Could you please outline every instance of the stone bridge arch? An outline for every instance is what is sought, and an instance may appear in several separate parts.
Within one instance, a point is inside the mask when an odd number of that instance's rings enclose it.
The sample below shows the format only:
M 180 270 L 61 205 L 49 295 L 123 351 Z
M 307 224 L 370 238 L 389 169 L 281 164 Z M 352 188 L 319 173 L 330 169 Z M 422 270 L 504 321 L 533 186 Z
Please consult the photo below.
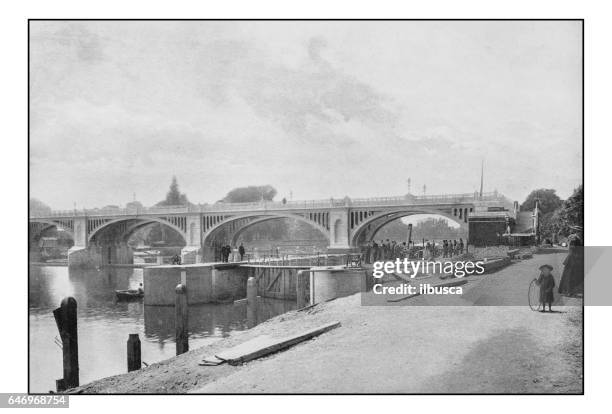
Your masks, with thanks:
M 188 243 L 186 231 L 187 224 L 183 217 L 177 217 L 173 220 L 166 217 L 125 217 L 113 219 L 101 219 L 89 218 L 87 224 L 87 241 L 90 242 L 98 235 L 111 229 L 117 242 L 126 242 L 133 233 L 141 228 L 152 224 L 159 223 L 176 231 L 186 243 Z
M 36 241 L 41 237 L 44 232 L 53 227 L 60 228 L 68 234 L 74 242 L 74 233 L 73 226 L 74 224 L 72 220 L 67 220 L 35 219 L 29 219 L 29 230 L 31 242 Z
M 468 234 L 468 219 L 469 213 L 473 211 L 473 207 L 463 206 L 458 207 L 452 207 L 442 210 L 438 209 L 418 208 L 411 207 L 392 209 L 380 212 L 374 212 L 364 215 L 363 219 L 352 219 L 350 224 L 353 225 L 350 232 L 350 243 L 351 247 L 358 247 L 361 239 L 365 238 L 365 242 L 372 240 L 378 231 L 391 222 L 400 218 L 415 215 L 419 215 L 423 214 L 440 216 L 459 224 L 461 230 L 465 231 L 466 235 Z
M 115 218 L 88 217 L 85 223 L 79 223 L 85 226 L 85 232 L 86 244 L 77 251 L 72 252 L 69 256 L 69 260 L 86 265 L 94 264 L 98 265 L 111 264 L 126 264 L 133 263 L 133 252 L 128 243 L 130 237 L 137 231 L 146 226 L 158 223 L 173 230 L 186 242 L 186 235 L 184 230 L 187 226 L 185 217 L 173 216 L 168 217 L 144 216 L 126 216 Z
M 307 224 L 318 231 L 329 241 L 330 236 L 329 227 L 329 216 L 328 212 L 316 212 L 312 213 L 296 214 L 286 212 L 267 211 L 263 212 L 257 212 L 218 217 L 212 222 L 206 220 L 206 216 L 202 218 L 202 246 L 205 251 L 204 255 L 207 260 L 211 260 L 214 239 L 218 236 L 220 231 L 225 230 L 229 231 L 229 243 L 234 246 L 240 234 L 250 227 L 260 223 L 273 220 L 288 219 L 293 219 Z

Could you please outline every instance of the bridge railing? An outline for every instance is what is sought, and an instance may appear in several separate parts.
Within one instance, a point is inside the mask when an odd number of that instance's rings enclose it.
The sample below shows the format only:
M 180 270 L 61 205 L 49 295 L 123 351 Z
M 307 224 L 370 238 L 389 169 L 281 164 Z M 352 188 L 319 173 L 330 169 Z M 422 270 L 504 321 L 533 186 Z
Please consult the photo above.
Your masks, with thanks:
M 376 206 L 433 204 L 457 204 L 478 201 L 509 201 L 501 194 L 494 192 L 480 194 L 476 192 L 472 193 L 437 195 L 410 195 L 387 197 L 351 198 L 312 200 L 286 201 L 265 201 L 246 203 L 221 203 L 178 206 L 158 206 L 135 208 L 110 208 L 70 210 L 58 210 L 45 213 L 31 213 L 29 218 L 77 217 L 116 216 L 133 216 L 151 214 L 172 214 L 222 212 L 248 211 L 287 210 L 305 210 L 322 208 Z

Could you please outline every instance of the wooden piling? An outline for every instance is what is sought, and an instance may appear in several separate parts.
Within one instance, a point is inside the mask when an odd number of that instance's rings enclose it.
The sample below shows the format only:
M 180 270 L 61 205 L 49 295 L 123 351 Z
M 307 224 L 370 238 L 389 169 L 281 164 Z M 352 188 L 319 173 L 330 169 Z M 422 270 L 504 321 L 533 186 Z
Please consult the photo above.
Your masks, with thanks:
M 251 328 L 257 325 L 257 311 L 258 299 L 257 297 L 258 293 L 257 282 L 254 277 L 249 277 L 247 281 L 247 327 Z
M 247 281 L 247 305 L 250 306 L 256 306 L 257 304 L 257 282 L 255 278 L 253 277 L 249 277 Z
M 128 372 L 129 372 L 141 369 L 141 342 L 138 334 L 129 334 L 129 337 L 127 341 L 127 368 Z
M 66 386 L 65 382 L 63 378 L 56 380 L 56 391 L 58 392 L 62 392 L 66 390 Z
M 66 389 L 79 386 L 78 340 L 77 331 L 77 301 L 72 297 L 67 297 L 62 300 L 59 308 L 55 309 L 53 313 L 60 335 L 62 341 L 63 363 L 63 386 Z
M 189 351 L 188 340 L 188 310 L 186 288 L 182 283 L 176 286 L 175 319 L 175 330 L 176 352 L 176 356 Z
M 296 290 L 297 304 L 297 308 L 300 309 L 305 307 L 309 305 L 309 287 L 310 271 L 306 270 L 301 270 L 297 272 Z

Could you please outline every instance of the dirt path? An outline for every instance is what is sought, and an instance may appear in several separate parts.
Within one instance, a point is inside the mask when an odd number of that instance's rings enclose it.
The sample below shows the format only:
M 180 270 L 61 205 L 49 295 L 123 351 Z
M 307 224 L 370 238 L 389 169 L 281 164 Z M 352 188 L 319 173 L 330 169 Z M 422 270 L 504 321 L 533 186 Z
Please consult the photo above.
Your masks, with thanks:
M 418 297 L 404 306 L 362 306 L 360 294 L 335 300 L 301 312 L 294 311 L 268 321 L 246 332 L 234 334 L 212 345 L 160 363 L 137 372 L 104 379 L 83 387 L 83 392 L 291 393 L 295 392 L 348 393 L 429 393 L 433 392 L 538 393 L 582 393 L 582 309 L 567 302 L 557 306 L 558 313 L 534 313 L 527 306 L 526 288 L 537 272 L 537 267 L 544 262 L 552 264 L 558 275 L 563 254 L 536 255 L 533 259 L 511 265 L 497 273 L 471 280 L 466 293 L 457 303 L 469 305 L 471 301 L 484 305 L 502 300 L 503 304 L 524 303 L 520 306 L 412 306 L 431 299 Z M 199 367 L 198 363 L 202 357 L 259 335 L 284 336 L 332 321 L 341 321 L 342 327 L 280 353 L 236 367 L 224 365 L 216 367 Z

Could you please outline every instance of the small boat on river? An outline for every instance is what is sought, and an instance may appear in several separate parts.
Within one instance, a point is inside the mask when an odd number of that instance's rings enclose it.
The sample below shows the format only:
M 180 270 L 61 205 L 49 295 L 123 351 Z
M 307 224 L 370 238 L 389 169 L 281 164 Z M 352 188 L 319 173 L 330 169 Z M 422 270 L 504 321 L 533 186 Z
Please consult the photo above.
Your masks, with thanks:
M 144 292 L 137 289 L 130 289 L 126 290 L 115 290 L 117 300 L 121 301 L 136 300 L 144 297 Z

